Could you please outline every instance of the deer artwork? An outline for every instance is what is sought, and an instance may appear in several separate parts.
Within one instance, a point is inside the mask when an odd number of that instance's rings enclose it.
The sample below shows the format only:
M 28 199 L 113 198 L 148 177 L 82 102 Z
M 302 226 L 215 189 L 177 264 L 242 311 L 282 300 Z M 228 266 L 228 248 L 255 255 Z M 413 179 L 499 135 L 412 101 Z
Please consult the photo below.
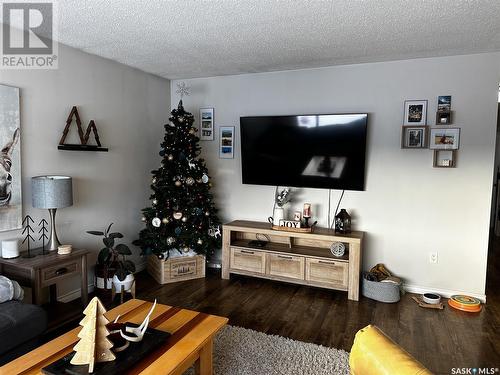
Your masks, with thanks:
M 1 150 L 0 155 L 0 206 L 8 206 L 10 202 L 11 198 L 11 192 L 12 176 L 11 172 L 12 162 L 12 154 L 15 147 L 19 141 L 20 135 L 20 130 L 18 127 L 14 132 L 12 140 L 7 143 Z

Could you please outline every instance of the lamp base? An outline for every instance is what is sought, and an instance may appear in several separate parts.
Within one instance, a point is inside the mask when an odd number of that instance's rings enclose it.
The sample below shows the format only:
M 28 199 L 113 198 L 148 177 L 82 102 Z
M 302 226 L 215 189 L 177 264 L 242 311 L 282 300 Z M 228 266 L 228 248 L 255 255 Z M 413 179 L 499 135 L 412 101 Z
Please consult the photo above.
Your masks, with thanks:
M 50 221 L 51 227 L 51 231 L 49 239 L 49 241 L 46 246 L 47 251 L 53 251 L 58 250 L 58 246 L 62 245 L 61 244 L 58 238 L 56 231 L 55 221 L 56 213 L 57 209 L 53 208 L 55 209 L 49 209 Z

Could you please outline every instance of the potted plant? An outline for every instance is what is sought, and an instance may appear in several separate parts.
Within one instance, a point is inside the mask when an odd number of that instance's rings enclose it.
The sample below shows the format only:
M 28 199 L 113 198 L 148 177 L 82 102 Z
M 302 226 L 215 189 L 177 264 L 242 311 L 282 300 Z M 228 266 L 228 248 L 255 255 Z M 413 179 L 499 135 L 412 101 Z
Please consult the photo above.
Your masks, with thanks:
M 98 262 L 96 266 L 96 277 L 101 277 L 103 280 L 104 288 L 108 289 L 107 285 L 110 278 L 112 277 L 112 281 L 115 286 L 115 290 L 120 291 L 123 284 L 124 290 L 129 291 L 134 280 L 135 264 L 131 261 L 126 259 L 126 256 L 133 254 L 126 244 L 115 244 L 115 239 L 123 238 L 122 234 L 118 232 L 109 232 L 113 223 L 111 223 L 104 232 L 100 231 L 86 231 L 90 234 L 103 237 L 103 242 L 105 247 L 101 249 L 98 255 Z

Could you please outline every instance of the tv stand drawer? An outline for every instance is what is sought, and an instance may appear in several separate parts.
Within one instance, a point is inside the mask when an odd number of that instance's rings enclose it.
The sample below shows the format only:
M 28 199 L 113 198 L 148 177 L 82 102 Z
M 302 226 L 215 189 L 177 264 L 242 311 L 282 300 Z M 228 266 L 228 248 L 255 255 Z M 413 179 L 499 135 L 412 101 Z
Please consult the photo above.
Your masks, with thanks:
M 261 274 L 265 273 L 266 260 L 265 253 L 257 250 L 250 249 L 248 250 L 235 248 L 231 248 L 230 259 L 230 268 L 239 270 L 248 271 Z
M 306 272 L 305 274 L 306 280 L 311 282 L 334 286 L 348 287 L 348 263 L 339 261 L 321 260 L 320 259 L 306 258 Z
M 304 280 L 304 271 L 305 261 L 304 257 L 299 256 L 295 256 L 276 254 L 271 254 L 271 253 L 267 255 L 267 273 L 272 276 L 277 276 L 297 279 Z

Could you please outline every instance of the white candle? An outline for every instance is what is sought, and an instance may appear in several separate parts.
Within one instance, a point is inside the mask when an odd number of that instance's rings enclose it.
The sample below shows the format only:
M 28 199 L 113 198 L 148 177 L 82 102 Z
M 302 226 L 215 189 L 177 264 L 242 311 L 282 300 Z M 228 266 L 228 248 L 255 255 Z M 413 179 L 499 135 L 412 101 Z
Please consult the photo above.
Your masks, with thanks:
M 2 257 L 6 259 L 15 258 L 19 256 L 19 254 L 18 239 L 5 239 L 7 240 L 2 240 Z
M 305 203 L 303 207 L 303 217 L 306 218 L 310 218 L 311 216 L 311 204 L 307 203 Z

